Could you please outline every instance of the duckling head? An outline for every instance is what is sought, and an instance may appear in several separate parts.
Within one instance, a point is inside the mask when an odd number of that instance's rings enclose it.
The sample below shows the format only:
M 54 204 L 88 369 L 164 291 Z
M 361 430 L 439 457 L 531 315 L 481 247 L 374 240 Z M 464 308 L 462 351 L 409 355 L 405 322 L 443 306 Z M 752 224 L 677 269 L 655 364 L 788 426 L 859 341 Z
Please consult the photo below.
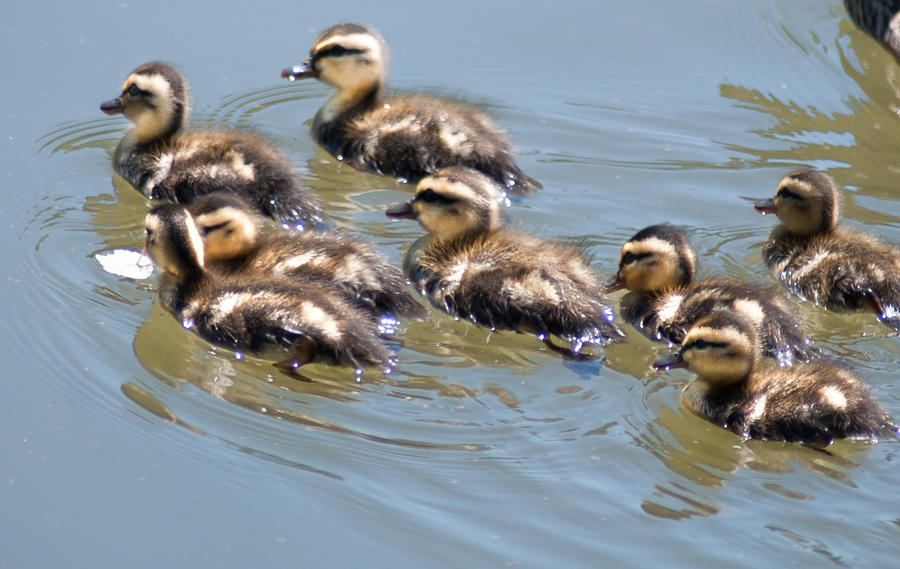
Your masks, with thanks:
M 775 213 L 789 232 L 798 235 L 807 235 L 829 231 L 836 227 L 840 218 L 840 199 L 839 188 L 832 178 L 823 172 L 811 170 L 803 170 L 788 174 L 780 181 L 777 192 L 774 198 L 759 201 L 755 203 L 755 209 L 762 214 Z
M 607 286 L 605 291 L 610 292 L 624 288 L 637 293 L 647 293 L 665 290 L 689 284 L 693 280 L 696 269 L 696 255 L 683 232 L 679 228 L 663 225 L 652 225 L 638 232 L 622 247 L 617 274 Z
M 214 192 L 195 199 L 190 205 L 190 212 L 204 242 L 204 259 L 208 261 L 232 259 L 247 255 L 256 246 L 259 235 L 259 226 L 261 222 L 250 206 L 240 196 L 227 192 Z
M 386 73 L 388 60 L 388 50 L 384 39 L 374 28 L 356 23 L 343 23 L 331 27 L 320 34 L 313 44 L 308 57 L 297 65 L 282 72 L 282 77 L 292 81 L 298 79 L 313 77 L 337 88 L 339 92 L 357 96 L 380 86 Z
M 434 237 L 447 241 L 466 235 L 477 235 L 489 233 L 502 227 L 502 208 L 506 198 L 494 181 L 478 171 L 466 167 L 455 166 L 442 169 L 419 181 L 414 199 L 391 207 L 386 211 L 387 217 L 415 219 Z
M 148 213 L 145 220 L 145 251 L 161 270 L 179 279 L 202 271 L 204 267 L 204 248 L 202 238 L 193 217 L 184 207 L 176 204 L 164 204 L 152 208 Z
M 139 142 L 147 142 L 155 139 L 172 135 L 180 129 L 188 112 L 188 96 L 186 82 L 181 72 L 172 66 L 161 62 L 153 62 L 141 66 L 130 73 L 124 83 L 120 95 L 101 104 L 100 109 L 107 114 L 123 114 L 135 124 L 130 134 Z
M 721 311 L 715 311 L 697 321 L 686 334 L 679 353 L 656 360 L 653 367 L 660 369 L 686 367 L 697 374 L 699 380 L 716 387 L 722 387 L 743 381 L 750 376 L 759 357 L 758 335 L 755 326 L 748 320 L 737 314 Z

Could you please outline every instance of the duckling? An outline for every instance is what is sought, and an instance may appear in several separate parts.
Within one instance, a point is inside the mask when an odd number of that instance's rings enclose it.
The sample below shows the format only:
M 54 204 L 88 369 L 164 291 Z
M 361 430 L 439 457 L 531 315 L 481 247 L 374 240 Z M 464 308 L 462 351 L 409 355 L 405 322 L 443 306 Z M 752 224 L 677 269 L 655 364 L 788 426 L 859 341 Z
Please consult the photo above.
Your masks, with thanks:
M 682 400 L 691 411 L 746 439 L 769 439 L 829 445 L 834 439 L 847 437 L 875 441 L 888 430 L 897 435 L 897 427 L 865 383 L 844 367 L 823 361 L 766 369 L 760 366 L 761 349 L 757 326 L 738 312 L 715 311 L 697 320 L 686 334 L 679 352 L 656 361 L 653 366 L 659 369 L 687 367 L 698 377 L 684 388 Z
M 305 379 L 295 372 L 299 366 L 312 361 L 353 365 L 361 373 L 361 366 L 376 365 L 386 370 L 391 366 L 389 353 L 376 337 L 375 323 L 341 296 L 313 282 L 292 284 L 283 279 L 249 278 L 222 275 L 206 268 L 202 235 L 191 215 L 182 205 L 164 204 L 152 208 L 146 218 L 146 253 L 164 273 L 160 294 L 162 303 L 183 325 L 208 341 L 238 351 L 247 351 L 266 357 L 272 352 L 289 356 L 275 365 L 287 373 Z
M 231 191 L 245 196 L 255 209 L 284 225 L 301 229 L 306 225 L 321 223 L 322 211 L 316 200 L 295 183 L 293 170 L 288 161 L 274 148 L 259 136 L 250 132 L 211 130 L 180 132 L 188 114 L 189 99 L 186 80 L 179 70 L 165 63 L 151 62 L 135 69 L 126 78 L 120 95 L 101 104 L 100 109 L 107 114 L 123 114 L 135 124 L 121 140 L 115 152 L 113 163 L 115 171 L 147 197 L 179 203 L 190 203 L 196 196 L 219 190 Z
M 787 175 L 780 181 L 775 198 L 757 201 L 754 208 L 762 214 L 775 213 L 782 223 L 771 232 L 763 250 L 763 256 L 774 276 L 783 282 L 793 294 L 830 308 L 867 308 L 873 310 L 881 322 L 900 330 L 900 250 L 869 235 L 840 225 L 840 199 L 838 186 L 830 176 L 820 171 L 802 170 Z
M 811 346 L 801 324 L 792 314 L 784 299 L 774 291 L 730 279 L 710 278 L 694 282 L 696 267 L 696 255 L 682 230 L 667 225 L 652 225 L 636 233 L 623 247 L 620 255 L 618 272 L 606 288 L 606 293 L 625 288 L 630 291 L 622 300 L 621 309 L 624 317 L 653 339 L 680 344 L 688 330 L 699 319 L 715 309 L 726 309 L 741 312 L 756 321 L 760 327 L 764 354 L 775 358 L 782 365 L 788 365 L 796 359 L 806 361 L 817 355 L 819 351 Z
M 501 219 L 503 194 L 491 178 L 473 169 L 456 166 L 443 169 L 420 180 L 413 200 L 388 208 L 388 217 L 416 219 L 429 233 L 406 254 L 405 268 L 413 283 L 437 307 L 455 316 L 495 328 L 535 332 L 549 348 L 577 358 L 584 344 L 599 344 L 624 336 L 614 325 L 612 310 L 602 301 L 601 284 L 582 251 L 531 237 L 505 228 Z M 551 333 L 570 343 L 570 348 L 558 347 L 550 338 Z
M 215 192 L 198 198 L 191 203 L 189 209 L 204 239 L 205 265 L 223 274 L 270 278 L 284 277 L 316 282 L 339 291 L 352 303 L 375 316 L 391 315 L 397 317 L 422 318 L 426 309 L 410 295 L 403 273 L 372 247 L 350 236 L 331 231 L 306 231 L 302 233 L 273 230 L 266 231 L 263 222 L 240 196 L 224 192 Z
M 387 71 L 388 49 L 383 37 L 371 27 L 353 23 L 342 23 L 327 29 L 314 41 L 308 58 L 292 68 L 282 71 L 282 77 L 291 80 L 314 77 L 336 88 L 337 92 L 315 115 L 311 131 L 318 142 L 339 159 L 357 169 L 393 176 L 413 182 L 446 166 L 463 165 L 482 171 L 513 194 L 522 194 L 541 186 L 523 173 L 514 162 L 512 147 L 507 137 L 483 111 L 449 101 L 425 96 L 383 96 L 382 89 Z

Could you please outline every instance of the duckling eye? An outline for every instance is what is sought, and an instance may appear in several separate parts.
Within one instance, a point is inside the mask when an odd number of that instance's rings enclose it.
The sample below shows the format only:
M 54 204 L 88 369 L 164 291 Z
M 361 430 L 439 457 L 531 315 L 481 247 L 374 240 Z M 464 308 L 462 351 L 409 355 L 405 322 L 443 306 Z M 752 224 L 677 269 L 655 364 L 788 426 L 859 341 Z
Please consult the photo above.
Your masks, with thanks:
M 131 84 L 126 91 L 127 94 L 131 96 L 139 96 L 142 92 L 140 88 L 135 84 Z

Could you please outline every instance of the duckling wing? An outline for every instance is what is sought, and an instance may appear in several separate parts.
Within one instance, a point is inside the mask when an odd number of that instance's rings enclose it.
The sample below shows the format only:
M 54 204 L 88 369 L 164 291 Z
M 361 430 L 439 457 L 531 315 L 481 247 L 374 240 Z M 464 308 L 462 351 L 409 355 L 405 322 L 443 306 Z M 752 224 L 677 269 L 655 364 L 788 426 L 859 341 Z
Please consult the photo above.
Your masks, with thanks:
M 742 404 L 737 406 L 736 417 L 745 437 L 828 444 L 835 439 L 848 437 L 875 440 L 893 426 L 892 421 L 869 388 L 847 369 L 831 363 L 816 363 L 775 369 L 770 374 L 753 380 L 754 384 L 750 389 L 750 397 Z
M 179 315 L 185 326 L 210 342 L 240 351 L 247 351 L 266 356 L 270 350 L 283 350 L 293 348 L 301 338 L 311 339 L 317 348 L 316 359 L 330 363 L 388 366 L 390 360 L 389 353 L 377 338 L 375 324 L 349 304 L 311 283 L 303 287 L 292 287 L 279 283 L 256 283 L 251 285 L 208 286 L 187 300 Z
M 790 291 L 802 298 L 834 308 L 852 308 L 867 307 L 876 312 L 882 320 L 891 325 L 900 320 L 900 252 L 869 235 L 844 228 L 839 228 L 828 234 L 814 237 L 798 237 L 776 230 L 764 250 L 767 261 L 777 277 L 784 282 Z
M 832 306 L 855 308 L 866 308 L 872 310 L 882 322 L 894 328 L 900 328 L 900 254 L 895 253 L 891 255 L 876 255 L 847 257 L 845 262 L 834 264 L 827 273 L 833 285 L 827 297 L 827 303 Z
M 610 307 L 602 301 L 599 283 L 595 276 L 586 281 L 566 270 L 569 259 L 556 263 L 551 244 L 541 244 L 540 249 L 525 243 L 510 242 L 492 235 L 461 248 L 451 245 L 426 248 L 411 272 L 411 277 L 435 306 L 451 314 L 493 328 L 535 332 L 541 335 L 554 334 L 574 343 L 601 343 L 624 336 L 612 322 L 615 317 Z
M 492 178 L 510 193 L 523 194 L 540 187 L 539 183 L 523 173 L 515 163 L 512 147 L 505 133 L 484 113 L 476 109 L 448 101 L 427 97 L 404 97 L 390 98 L 382 105 L 348 122 L 345 137 L 333 151 L 355 168 L 398 177 L 413 182 L 444 167 L 459 165 L 477 169 Z
M 260 137 L 247 132 L 193 131 L 178 135 L 165 142 L 148 147 L 138 146 L 117 162 L 117 170 L 148 198 L 188 204 L 197 196 L 217 191 L 230 191 L 241 195 L 259 212 L 291 227 L 320 224 L 323 218 L 321 208 L 316 199 L 297 185 L 289 162 Z
M 247 264 L 253 266 L 256 271 L 306 281 L 312 280 L 329 287 L 335 287 L 352 303 L 376 316 L 389 315 L 402 318 L 423 318 L 426 313 L 425 308 L 415 300 L 409 290 L 407 281 L 401 270 L 393 265 L 380 253 L 368 244 L 346 235 L 331 231 L 297 232 L 277 232 L 261 243 L 253 257 Z

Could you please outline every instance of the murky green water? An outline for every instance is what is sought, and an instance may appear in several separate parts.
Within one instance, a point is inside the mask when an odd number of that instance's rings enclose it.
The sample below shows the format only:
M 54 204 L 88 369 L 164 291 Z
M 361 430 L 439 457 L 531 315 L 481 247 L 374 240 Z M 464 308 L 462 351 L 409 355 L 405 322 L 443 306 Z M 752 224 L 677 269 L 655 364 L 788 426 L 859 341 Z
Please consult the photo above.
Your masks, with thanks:
M 121 279 L 102 271 L 92 254 L 120 247 L 140 247 L 146 202 L 111 177 L 110 154 L 127 123 L 101 115 L 97 105 L 117 92 L 126 73 L 145 60 L 162 59 L 181 65 L 193 85 L 195 124 L 258 128 L 287 151 L 338 227 L 373 241 L 395 261 L 422 230 L 410 222 L 389 222 L 384 207 L 408 197 L 410 187 L 340 167 L 311 141 L 304 127 L 329 91 L 319 83 L 284 83 L 278 71 L 300 60 L 318 31 L 339 20 L 358 20 L 379 26 L 393 48 L 392 86 L 457 97 L 488 109 L 511 133 L 520 151 L 520 165 L 545 188 L 512 204 L 512 223 L 544 236 L 587 244 L 599 271 L 610 275 L 622 242 L 645 225 L 666 221 L 688 227 L 705 275 L 720 274 L 767 284 L 758 249 L 775 222 L 752 211 L 752 200 L 771 195 L 781 175 L 802 165 L 824 168 L 845 186 L 847 221 L 899 243 L 900 66 L 851 24 L 837 0 L 647 3 L 378 3 L 137 4 L 97 2 L 7 7 L 5 20 L 0 225 L 6 247 L 2 260 L 4 379 L 0 384 L 4 567 L 298 566 L 303 567 L 619 567 L 896 566 L 900 545 L 900 501 L 896 491 L 898 442 L 835 445 L 830 456 L 794 445 L 742 442 L 680 409 L 677 396 L 690 374 L 653 372 L 649 364 L 667 349 L 629 329 L 627 342 L 608 348 L 606 362 L 566 363 L 526 336 L 483 331 L 440 314 L 408 327 L 397 350 L 403 372 L 354 381 L 348 369 L 312 367 L 318 381 L 306 385 L 272 373 L 268 362 L 235 359 L 188 334 L 154 300 L 155 284 Z M 895 416 L 900 418 L 900 342 L 866 314 L 833 314 L 799 304 L 820 347 L 852 361 Z

